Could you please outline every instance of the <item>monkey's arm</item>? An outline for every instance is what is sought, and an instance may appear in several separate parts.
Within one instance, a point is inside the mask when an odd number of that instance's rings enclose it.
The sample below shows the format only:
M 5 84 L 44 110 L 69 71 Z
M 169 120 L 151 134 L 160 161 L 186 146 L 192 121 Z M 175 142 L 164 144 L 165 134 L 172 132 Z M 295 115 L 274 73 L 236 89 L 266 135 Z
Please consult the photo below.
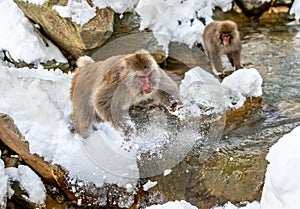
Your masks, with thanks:
M 158 87 L 157 98 L 162 105 L 164 105 L 169 112 L 174 112 L 177 108 L 177 107 L 181 105 L 181 102 L 179 98 L 179 91 L 178 86 L 164 71 L 160 69 L 160 77 Z

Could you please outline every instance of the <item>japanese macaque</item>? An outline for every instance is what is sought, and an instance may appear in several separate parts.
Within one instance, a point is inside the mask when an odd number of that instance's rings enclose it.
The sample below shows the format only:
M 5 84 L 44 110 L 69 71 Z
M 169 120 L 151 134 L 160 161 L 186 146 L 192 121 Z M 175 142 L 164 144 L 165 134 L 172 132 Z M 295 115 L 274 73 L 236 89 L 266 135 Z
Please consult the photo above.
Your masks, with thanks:
M 84 56 L 79 58 L 76 63 L 78 68 L 77 68 L 73 77 L 70 94 L 73 107 L 71 118 L 72 122 L 73 130 L 85 137 L 88 136 L 93 123 L 104 121 L 111 123 L 115 128 L 127 128 L 123 121 L 129 117 L 128 112 L 129 107 L 138 103 L 143 100 L 150 99 L 154 99 L 166 107 L 167 110 L 172 111 L 177 100 L 178 96 L 178 86 L 158 65 L 150 53 L 144 50 L 140 50 L 132 54 L 115 56 L 109 58 L 103 61 L 94 62 L 90 57 Z
M 215 75 L 223 75 L 223 69 L 221 57 L 222 55 L 226 54 L 231 64 L 236 70 L 241 68 L 240 55 L 241 57 L 241 45 L 240 36 L 237 25 L 234 21 L 226 20 L 224 21 L 216 21 L 212 22 L 206 26 L 204 31 L 203 36 L 204 47 L 212 66 L 212 70 Z

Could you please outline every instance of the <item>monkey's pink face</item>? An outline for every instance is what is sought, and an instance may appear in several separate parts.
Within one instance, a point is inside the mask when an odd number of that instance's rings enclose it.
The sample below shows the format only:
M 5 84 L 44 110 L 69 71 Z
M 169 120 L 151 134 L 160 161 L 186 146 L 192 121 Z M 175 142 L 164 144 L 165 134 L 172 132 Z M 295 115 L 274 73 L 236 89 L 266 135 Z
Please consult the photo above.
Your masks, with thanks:
M 140 84 L 141 84 L 142 88 L 143 89 L 141 89 L 143 93 L 148 94 L 152 92 L 155 85 L 154 80 L 154 73 L 152 69 L 151 71 L 147 73 L 137 72 L 137 79 Z
M 222 42 L 222 44 L 226 46 L 226 45 L 230 44 L 231 36 L 232 35 L 226 34 L 222 34 L 220 38 Z

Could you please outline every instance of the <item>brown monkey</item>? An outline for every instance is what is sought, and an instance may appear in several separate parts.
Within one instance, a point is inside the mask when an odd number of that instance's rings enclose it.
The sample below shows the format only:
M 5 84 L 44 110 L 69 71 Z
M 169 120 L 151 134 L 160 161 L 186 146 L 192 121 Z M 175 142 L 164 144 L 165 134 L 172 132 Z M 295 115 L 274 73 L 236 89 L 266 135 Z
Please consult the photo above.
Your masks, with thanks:
M 103 61 L 95 62 L 88 57 L 81 57 L 76 61 L 78 67 L 73 77 L 71 89 L 70 93 L 73 106 L 73 111 L 71 117 L 74 130 L 79 133 L 84 137 L 88 136 L 89 131 L 92 126 L 93 122 L 107 121 L 117 128 L 126 128 L 124 121 L 128 115 L 128 110 L 130 106 L 138 103 L 149 98 L 156 99 L 162 103 L 169 111 L 178 97 L 178 85 L 158 66 L 151 54 L 143 49 L 132 54 L 115 56 L 109 58 Z
M 212 22 L 206 26 L 204 30 L 203 37 L 204 47 L 212 66 L 213 73 L 216 75 L 223 75 L 223 68 L 221 58 L 222 55 L 226 54 L 231 64 L 236 70 L 241 68 L 240 55 L 241 57 L 241 45 L 240 36 L 237 25 L 234 21 L 227 20 L 223 21 L 216 21 Z

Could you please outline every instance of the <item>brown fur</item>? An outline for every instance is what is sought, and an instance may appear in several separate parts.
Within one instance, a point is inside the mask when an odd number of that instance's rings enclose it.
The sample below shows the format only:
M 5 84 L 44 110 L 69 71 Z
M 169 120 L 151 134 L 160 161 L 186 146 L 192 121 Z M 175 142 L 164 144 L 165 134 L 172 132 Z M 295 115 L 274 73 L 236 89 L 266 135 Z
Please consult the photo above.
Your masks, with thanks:
M 137 103 L 142 100 L 149 98 L 155 98 L 161 101 L 167 101 L 165 94 L 160 93 L 159 88 L 164 89 L 173 96 L 178 97 L 178 88 L 176 83 L 170 78 L 166 74 L 157 64 L 152 56 L 146 50 L 140 50 L 133 54 L 116 56 L 111 57 L 103 61 L 99 62 L 90 63 L 77 69 L 74 75 L 70 92 L 73 106 L 73 111 L 71 117 L 75 131 L 84 136 L 87 136 L 93 122 L 97 122 L 98 119 L 109 122 L 116 127 L 122 127 L 124 122 L 123 118 L 127 113 L 129 106 Z M 137 71 L 142 72 L 147 72 L 150 70 L 154 70 L 155 77 L 153 82 L 156 84 L 156 88 L 151 93 L 146 95 L 141 91 L 141 87 L 139 83 L 136 79 L 136 75 Z
M 221 58 L 222 54 L 226 54 L 228 58 L 232 65 L 237 69 L 241 69 L 240 55 L 241 57 L 241 45 L 240 36 L 237 25 L 234 21 L 227 20 L 223 21 L 215 21 L 211 23 L 206 26 L 204 31 L 203 36 L 204 47 L 212 66 L 214 74 L 223 74 L 223 68 Z M 221 34 L 227 34 L 231 36 L 230 44 L 226 46 L 222 45 L 222 42 L 220 38 Z

